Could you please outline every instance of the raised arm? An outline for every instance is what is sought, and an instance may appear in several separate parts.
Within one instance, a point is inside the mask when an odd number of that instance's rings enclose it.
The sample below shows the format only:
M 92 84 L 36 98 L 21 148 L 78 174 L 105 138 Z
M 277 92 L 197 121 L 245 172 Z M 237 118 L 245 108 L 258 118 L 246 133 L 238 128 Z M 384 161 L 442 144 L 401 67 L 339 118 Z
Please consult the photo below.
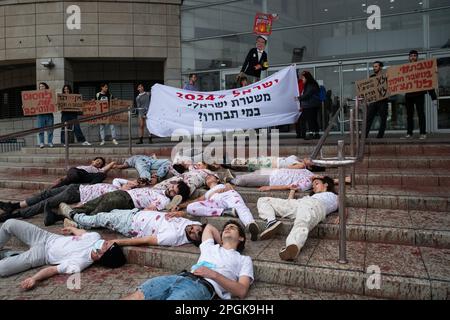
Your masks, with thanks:
M 263 186 L 259 188 L 259 191 L 274 191 L 279 190 L 277 191 L 292 190 L 293 188 L 297 189 L 298 188 L 294 185 L 283 185 L 279 186 Z
M 114 169 L 125 169 L 129 168 L 128 162 L 127 164 L 126 162 L 122 164 L 115 164 L 113 168 Z
M 158 245 L 157 237 L 155 236 L 148 236 L 144 237 L 128 239 L 116 239 L 112 241 L 116 243 L 120 246 L 133 246 L 146 245 L 150 246 L 154 245 Z
M 40 281 L 44 280 L 58 274 L 57 266 L 50 266 L 41 270 L 31 277 L 30 277 L 26 279 L 21 282 L 21 287 L 26 290 L 29 290 L 35 287 L 36 283 Z
M 66 227 L 62 229 L 63 234 L 68 235 L 72 234 L 76 236 L 80 236 L 88 232 L 85 230 L 80 229 L 73 227 Z
M 116 162 L 113 161 L 111 162 L 102 168 L 102 170 L 105 174 L 106 173 L 116 165 Z
M 213 239 L 216 243 L 220 244 L 222 243 L 221 238 L 221 236 L 218 230 L 213 226 L 209 224 L 207 224 L 203 231 L 202 236 L 202 242 L 203 242 L 209 239 Z

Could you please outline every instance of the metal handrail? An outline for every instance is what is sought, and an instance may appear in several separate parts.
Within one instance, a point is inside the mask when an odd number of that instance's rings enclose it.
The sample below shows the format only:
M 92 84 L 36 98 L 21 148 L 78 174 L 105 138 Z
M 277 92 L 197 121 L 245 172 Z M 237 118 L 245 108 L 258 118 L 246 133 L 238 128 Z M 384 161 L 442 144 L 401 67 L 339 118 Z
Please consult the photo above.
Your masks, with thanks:
M 348 263 L 346 255 L 346 222 L 345 213 L 346 209 L 345 204 L 345 169 L 348 165 L 352 167 L 352 175 L 351 182 L 353 188 L 355 185 L 355 164 L 363 160 L 364 155 L 366 130 L 367 124 L 367 103 L 362 114 L 362 120 L 359 120 L 359 103 L 360 99 L 357 97 L 353 100 L 356 101 L 354 109 L 350 109 L 350 137 L 351 157 L 345 157 L 344 152 L 344 140 L 338 140 L 338 153 L 337 157 L 331 158 L 325 158 L 317 159 L 318 156 L 339 114 L 344 106 L 342 104 L 330 121 L 328 126 L 311 155 L 311 159 L 313 164 L 324 167 L 338 167 L 339 175 L 339 257 L 338 262 L 343 264 Z M 359 122 L 362 122 L 361 137 L 360 136 L 360 130 Z M 354 99 L 349 99 L 346 101 L 351 101 Z
M 130 107 L 132 108 L 125 108 L 117 110 L 110 111 L 97 115 L 87 117 L 83 117 L 67 121 L 66 122 L 40 128 L 36 128 L 23 131 L 0 136 L 0 141 L 13 138 L 21 137 L 40 132 L 44 131 L 48 131 L 60 128 L 65 128 L 64 132 L 65 138 L 65 163 L 66 169 L 69 169 L 69 130 L 69 126 L 71 126 L 78 123 L 82 123 L 114 115 L 123 113 L 128 111 L 128 147 L 129 155 L 133 154 L 132 153 L 131 124 L 131 111 L 137 108 Z
M 36 128 L 25 130 L 18 132 L 4 135 L 0 137 L 0 141 L 13 138 L 23 137 L 31 134 L 38 133 L 42 131 L 47 131 L 65 127 L 67 123 L 67 125 L 72 125 L 78 123 L 83 123 L 89 121 L 94 120 L 105 117 L 126 112 L 129 112 L 135 108 L 125 108 L 117 110 L 110 111 L 97 115 L 87 117 L 83 117 L 75 119 L 54 125 L 40 128 Z

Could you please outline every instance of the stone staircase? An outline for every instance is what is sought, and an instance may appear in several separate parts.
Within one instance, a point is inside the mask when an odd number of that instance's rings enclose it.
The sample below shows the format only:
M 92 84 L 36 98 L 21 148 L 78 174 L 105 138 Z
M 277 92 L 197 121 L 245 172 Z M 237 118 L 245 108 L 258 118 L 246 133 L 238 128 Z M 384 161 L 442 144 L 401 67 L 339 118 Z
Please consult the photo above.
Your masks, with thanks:
M 337 213 L 331 214 L 313 230 L 297 261 L 287 262 L 280 260 L 278 254 L 292 225 L 292 221 L 284 221 L 283 229 L 277 239 L 247 243 L 245 254 L 250 255 L 254 262 L 256 283 L 264 283 L 256 288 L 275 285 L 288 291 L 297 288 L 323 293 L 339 293 L 354 298 L 413 299 L 448 299 L 450 288 L 450 182 L 450 143 L 399 142 L 392 144 L 377 143 L 367 146 L 364 161 L 358 164 L 356 170 L 356 188 L 347 187 L 346 201 L 348 209 L 347 244 L 348 264 L 338 264 L 338 236 Z M 20 152 L 0 154 L 0 200 L 22 200 L 34 192 L 47 188 L 58 177 L 64 174 L 64 148 L 45 149 L 25 148 Z M 190 245 L 175 248 L 143 247 L 126 247 L 129 263 L 154 267 L 173 272 L 191 267 L 198 257 L 198 249 Z M 80 148 L 71 148 L 71 165 L 87 164 L 95 155 L 101 155 L 108 161 L 122 161 L 127 158 L 128 149 L 123 147 L 109 148 Z M 262 196 L 287 197 L 287 192 L 261 192 L 252 188 L 237 188 L 256 217 L 258 217 L 256 207 L 257 199 Z M 298 140 L 281 140 L 280 155 L 298 154 L 302 157 L 311 153 L 313 145 L 297 146 Z M 169 157 L 173 144 L 162 143 L 133 149 L 133 154 L 155 154 L 162 158 Z M 381 289 L 369 289 L 366 283 L 371 274 L 367 269 L 375 265 L 381 272 Z M 137 177 L 133 169 L 113 170 L 109 173 L 109 181 L 113 177 Z M 221 228 L 227 219 L 223 218 L 211 218 L 207 221 Z M 336 145 L 325 145 L 324 155 L 336 155 Z M 337 178 L 337 169 L 328 169 L 326 174 Z M 36 216 L 31 221 L 42 226 L 42 216 Z M 110 232 L 102 231 L 107 237 L 118 237 Z M 276 289 L 280 296 L 270 298 L 283 298 L 282 289 Z M 265 222 L 257 219 L 262 229 Z M 59 226 L 52 226 L 51 230 L 58 230 Z

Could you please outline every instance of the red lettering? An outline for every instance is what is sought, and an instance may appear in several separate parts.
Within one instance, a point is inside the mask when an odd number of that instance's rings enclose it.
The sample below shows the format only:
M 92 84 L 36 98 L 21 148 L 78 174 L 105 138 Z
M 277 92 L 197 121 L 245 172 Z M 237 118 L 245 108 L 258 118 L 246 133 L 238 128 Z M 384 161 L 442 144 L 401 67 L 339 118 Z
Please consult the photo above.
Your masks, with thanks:
M 195 100 L 195 95 L 191 94 L 187 94 L 185 97 L 185 99 L 190 100 Z

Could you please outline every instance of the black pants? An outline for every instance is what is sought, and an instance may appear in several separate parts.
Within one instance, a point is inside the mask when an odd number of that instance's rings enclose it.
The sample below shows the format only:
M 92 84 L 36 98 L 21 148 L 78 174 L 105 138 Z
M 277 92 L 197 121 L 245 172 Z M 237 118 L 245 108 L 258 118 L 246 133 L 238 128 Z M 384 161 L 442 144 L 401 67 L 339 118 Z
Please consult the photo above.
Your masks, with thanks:
M 318 113 L 318 108 L 311 108 L 303 109 L 302 113 L 297 124 L 297 135 L 300 137 L 304 138 L 306 135 L 306 125 L 308 126 L 308 130 L 314 133 L 319 133 L 319 127 L 317 119 Z
M 407 134 L 412 135 L 414 128 L 414 104 L 417 110 L 420 134 L 426 134 L 425 109 L 424 110 L 425 95 L 418 96 L 406 96 L 405 100 L 407 116 Z
M 73 167 L 68 170 L 67 175 L 61 182 L 51 188 L 57 188 L 61 186 L 68 185 L 76 183 L 77 184 L 93 184 L 100 183 L 106 178 L 106 174 L 102 172 L 96 173 L 89 173 L 84 170 Z
M 40 213 L 44 211 L 45 204 L 48 203 L 49 208 L 57 208 L 60 203 L 64 202 L 70 204 L 76 203 L 80 201 L 79 184 L 73 184 L 69 186 L 64 186 L 57 188 L 49 189 L 27 199 L 26 200 L 28 207 L 19 210 L 18 213 L 19 216 L 25 218 L 29 218 Z
M 84 136 L 79 123 L 77 123 L 77 124 L 69 126 L 68 130 L 72 130 L 74 131 L 69 131 L 69 143 L 73 143 L 74 141 L 74 134 L 77 140 L 77 141 L 82 143 L 86 141 L 85 137 Z M 61 123 L 72 120 L 79 118 L 78 117 L 77 113 L 71 112 L 62 112 L 61 115 Z M 65 145 L 65 129 L 63 126 L 61 129 L 61 143 Z
M 80 207 L 74 208 L 74 211 L 78 213 L 83 213 L 89 215 L 95 215 L 101 212 L 109 212 L 115 209 L 131 209 L 135 208 L 134 203 L 129 193 L 123 190 L 115 190 L 117 191 L 110 192 L 103 195 L 87 202 Z
M 374 103 L 373 103 L 368 106 L 367 118 L 366 137 L 367 137 L 369 133 L 374 120 L 377 114 L 380 116 L 380 125 L 378 133 L 377 138 L 382 138 L 384 135 L 386 127 L 388 112 L 388 105 L 387 101 L 379 101 Z

